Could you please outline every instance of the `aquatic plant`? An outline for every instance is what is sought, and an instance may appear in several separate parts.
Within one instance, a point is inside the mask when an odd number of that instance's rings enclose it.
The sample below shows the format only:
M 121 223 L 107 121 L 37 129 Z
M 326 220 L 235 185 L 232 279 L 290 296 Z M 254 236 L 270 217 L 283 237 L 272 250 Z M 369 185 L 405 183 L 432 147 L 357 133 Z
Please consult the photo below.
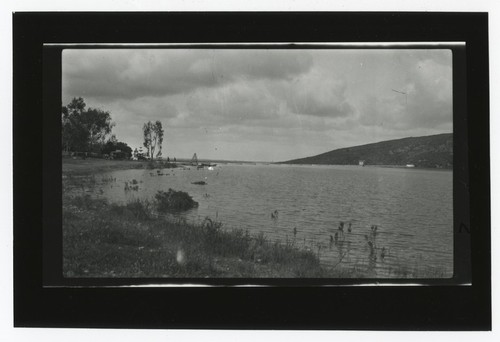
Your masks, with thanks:
M 129 183 L 127 182 L 125 182 L 124 190 L 127 191 L 137 191 L 139 190 L 139 186 L 137 185 L 129 185 Z M 133 184 L 137 184 L 137 183 L 138 182 L 134 180 L 134 181 L 137 182 Z
M 214 232 L 219 231 L 222 227 L 222 223 L 211 219 L 212 218 L 206 217 L 205 218 L 202 224 L 202 228 L 203 228 L 210 232 Z
M 190 184 L 199 185 L 204 185 L 208 184 L 204 181 L 195 181 L 197 182 L 193 182 Z
M 101 184 L 105 184 L 113 182 L 116 182 L 116 178 L 115 178 L 111 176 L 103 176 L 105 177 L 101 177 Z
M 344 237 L 344 233 L 343 229 L 344 227 L 344 223 L 345 222 L 341 221 L 338 227 L 338 232 L 340 237 L 341 236 L 343 239 Z
M 381 259 L 384 259 L 386 254 L 386 250 L 384 246 L 381 251 L 381 255 L 380 253 Z

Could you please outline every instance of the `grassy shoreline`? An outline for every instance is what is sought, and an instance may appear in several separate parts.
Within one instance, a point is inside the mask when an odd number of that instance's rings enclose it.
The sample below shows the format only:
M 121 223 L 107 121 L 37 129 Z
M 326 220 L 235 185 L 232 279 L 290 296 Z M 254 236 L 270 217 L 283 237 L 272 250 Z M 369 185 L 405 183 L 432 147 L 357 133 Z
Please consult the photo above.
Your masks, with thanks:
M 241 230 L 225 230 L 220 223 L 207 219 L 199 224 L 189 224 L 181 220 L 173 221 L 155 215 L 150 203 L 143 201 L 137 201 L 122 205 L 111 204 L 104 200 L 94 198 L 88 195 L 65 196 L 63 212 L 63 273 L 65 277 L 141 277 L 214 278 L 220 277 L 249 278 L 289 278 L 300 277 L 313 278 L 334 276 L 320 265 L 319 260 L 313 252 L 300 250 L 290 244 L 281 244 L 269 241 L 262 235 L 253 235 Z
M 141 169 L 146 168 L 147 162 L 141 161 L 115 160 L 97 159 L 93 159 L 89 158 L 84 160 L 82 159 L 62 158 L 62 169 L 63 175 L 74 174 L 102 173 L 108 171 L 132 169 Z
M 132 169 L 175 168 L 179 164 L 165 161 L 143 161 L 121 160 L 93 159 L 81 159 L 63 158 L 62 163 L 62 168 L 63 176 L 74 175 L 80 175 L 97 174 L 111 171 Z

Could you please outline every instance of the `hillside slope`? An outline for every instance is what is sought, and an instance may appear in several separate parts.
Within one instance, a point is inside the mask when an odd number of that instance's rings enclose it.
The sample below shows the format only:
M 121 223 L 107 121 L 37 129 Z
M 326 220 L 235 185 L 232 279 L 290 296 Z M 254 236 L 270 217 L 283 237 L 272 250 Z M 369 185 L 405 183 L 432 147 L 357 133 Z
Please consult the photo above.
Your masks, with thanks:
M 419 137 L 410 137 L 401 139 L 385 141 L 364 145 L 334 150 L 314 156 L 282 162 L 289 164 L 318 164 L 341 165 L 357 165 L 360 160 L 364 160 L 365 165 L 385 165 L 404 166 L 408 164 L 413 164 L 417 167 L 430 168 L 453 168 L 453 133 Z

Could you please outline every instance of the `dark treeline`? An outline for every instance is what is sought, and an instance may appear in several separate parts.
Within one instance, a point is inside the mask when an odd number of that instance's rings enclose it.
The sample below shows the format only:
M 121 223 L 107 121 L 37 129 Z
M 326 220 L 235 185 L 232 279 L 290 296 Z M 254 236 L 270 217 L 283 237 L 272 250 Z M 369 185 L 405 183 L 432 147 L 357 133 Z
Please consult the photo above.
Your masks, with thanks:
M 82 97 L 74 98 L 70 103 L 62 107 L 62 149 L 64 153 L 68 155 L 87 156 L 117 159 L 129 159 L 133 156 L 136 159 L 148 159 L 161 158 L 164 131 L 160 120 L 153 123 L 149 121 L 143 125 L 143 136 L 144 140 L 143 144 L 146 149 L 145 154 L 142 150 L 142 147 L 134 150 L 124 142 L 118 141 L 112 130 L 115 125 L 111 118 L 111 114 L 107 111 L 99 109 L 88 107 Z
M 100 109 L 88 107 L 82 97 L 77 98 L 73 98 L 71 102 L 65 106 L 62 106 L 62 150 L 68 154 L 73 153 L 83 153 L 90 156 L 108 156 L 116 153 L 117 157 L 126 158 L 130 158 L 132 150 L 126 143 L 118 141 L 111 131 L 115 125 L 109 112 Z

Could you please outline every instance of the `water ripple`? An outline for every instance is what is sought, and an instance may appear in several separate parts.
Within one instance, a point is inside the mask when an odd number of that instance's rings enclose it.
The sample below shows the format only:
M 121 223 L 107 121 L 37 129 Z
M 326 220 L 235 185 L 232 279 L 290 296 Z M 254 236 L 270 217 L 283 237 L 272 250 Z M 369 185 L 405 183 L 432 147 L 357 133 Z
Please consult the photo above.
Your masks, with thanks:
M 339 222 L 344 222 L 344 244 L 349 244 L 349 250 L 342 264 L 371 268 L 379 276 L 396 276 L 395 272 L 401 272 L 401 264 L 411 267 L 421 265 L 443 269 L 446 275 L 451 275 L 453 266 L 453 250 L 452 173 L 442 171 L 340 166 L 240 165 L 227 164 L 216 168 L 219 172 L 204 170 L 169 170 L 169 177 L 151 176 L 149 170 L 129 170 L 115 171 L 106 175 L 117 179 L 118 184 L 135 179 L 142 182 L 137 193 L 125 192 L 121 186 L 103 188 L 105 196 L 116 202 L 124 202 L 133 197 L 153 198 L 156 191 L 171 188 L 188 192 L 200 204 L 198 208 L 183 215 L 197 223 L 207 216 L 223 221 L 225 227 L 247 229 L 251 232 L 264 232 L 269 239 L 282 241 L 293 238 L 293 227 L 297 228 L 296 240 L 298 245 L 315 251 L 321 246 L 320 256 L 323 264 L 333 265 L 338 263 L 339 256 L 347 251 L 346 246 L 331 245 L 330 241 L 338 230 Z M 375 242 L 377 260 L 374 264 L 370 258 L 370 250 L 367 243 L 367 237 Z M 371 236 L 371 225 L 378 225 L 376 237 Z M 208 185 L 194 185 L 190 183 L 205 179 Z M 388 254 L 381 260 L 380 255 L 383 247 Z M 274 220 L 270 214 L 276 210 L 280 214 Z M 347 233 L 347 227 L 350 222 L 352 231 Z

